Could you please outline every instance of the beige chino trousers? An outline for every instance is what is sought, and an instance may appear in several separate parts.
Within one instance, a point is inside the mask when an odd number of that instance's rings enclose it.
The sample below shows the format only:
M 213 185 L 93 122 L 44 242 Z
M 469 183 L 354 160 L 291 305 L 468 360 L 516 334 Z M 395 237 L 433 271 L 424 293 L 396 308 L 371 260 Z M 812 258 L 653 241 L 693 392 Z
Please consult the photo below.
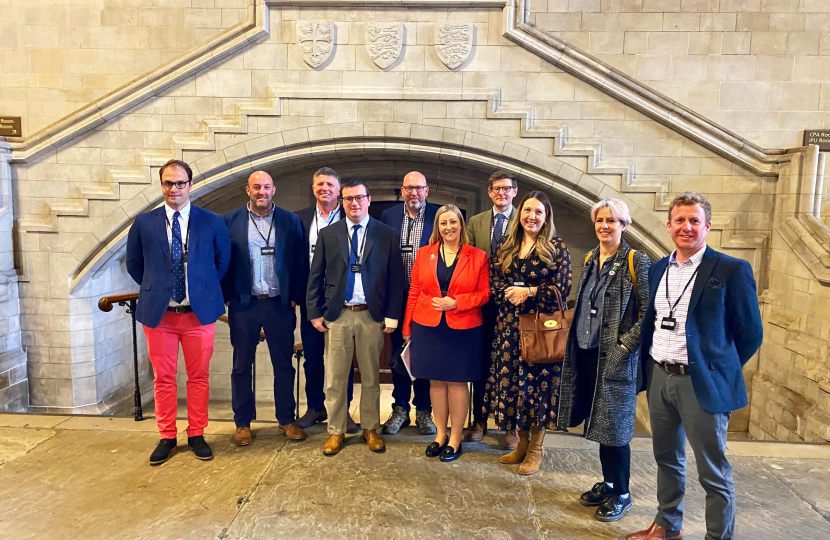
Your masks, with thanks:
M 347 391 L 349 374 L 355 350 L 361 379 L 360 414 L 360 424 L 363 429 L 380 429 L 380 413 L 379 362 L 384 340 L 382 324 L 372 319 L 368 310 L 359 312 L 343 309 L 339 317 L 333 322 L 326 322 L 324 365 L 325 369 L 325 404 L 328 415 L 328 431 L 331 436 L 346 433 L 347 421 Z

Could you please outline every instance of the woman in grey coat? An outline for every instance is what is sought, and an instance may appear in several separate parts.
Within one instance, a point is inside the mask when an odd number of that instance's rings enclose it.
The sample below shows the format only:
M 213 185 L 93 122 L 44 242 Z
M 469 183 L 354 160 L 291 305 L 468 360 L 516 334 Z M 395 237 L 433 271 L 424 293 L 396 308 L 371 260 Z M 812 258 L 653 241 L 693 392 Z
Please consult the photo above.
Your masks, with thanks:
M 558 428 L 573 427 L 585 422 L 584 437 L 600 444 L 600 457 L 604 479 L 579 497 L 584 506 L 598 506 L 594 516 L 597 520 L 606 522 L 619 520 L 632 508 L 628 485 L 630 476 L 630 442 L 632 438 L 636 411 L 636 384 L 640 338 L 640 319 L 647 308 L 649 296 L 648 283 L 649 256 L 633 250 L 621 237 L 631 220 L 627 205 L 619 199 L 606 199 L 592 206 L 591 215 L 600 244 L 586 256 L 577 291 L 575 316 L 569 334 L 565 357 L 562 366 Z

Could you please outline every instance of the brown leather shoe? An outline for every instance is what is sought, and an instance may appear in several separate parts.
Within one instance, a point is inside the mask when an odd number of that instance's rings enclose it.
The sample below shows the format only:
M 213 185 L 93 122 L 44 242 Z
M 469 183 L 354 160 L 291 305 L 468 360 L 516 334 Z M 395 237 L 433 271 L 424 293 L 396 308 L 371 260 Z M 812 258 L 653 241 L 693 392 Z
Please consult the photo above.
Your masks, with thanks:
M 683 537 L 682 529 L 676 536 L 666 537 L 666 530 L 655 523 L 653 523 L 648 529 L 627 535 L 624 539 L 629 540 L 681 540 Z
M 307 436 L 305 432 L 299 428 L 296 422 L 293 422 L 287 425 L 279 425 L 279 428 L 289 440 L 305 440 Z
M 377 453 L 382 453 L 386 450 L 384 441 L 379 435 L 376 430 L 363 430 L 363 437 L 366 441 L 371 451 Z
M 338 435 L 331 435 L 325 444 L 323 450 L 324 455 L 331 456 L 335 455 L 340 452 L 344 445 L 345 441 L 345 434 L 340 434 Z
M 250 445 L 252 441 L 252 437 L 251 432 L 249 427 L 237 427 L 232 439 L 234 443 L 239 446 L 245 446 Z
M 478 442 L 482 440 L 487 431 L 487 421 L 483 420 L 474 423 L 468 430 L 464 439 L 464 442 Z
M 505 432 L 505 435 L 503 445 L 505 449 L 511 450 L 515 450 L 519 442 L 518 428 Z

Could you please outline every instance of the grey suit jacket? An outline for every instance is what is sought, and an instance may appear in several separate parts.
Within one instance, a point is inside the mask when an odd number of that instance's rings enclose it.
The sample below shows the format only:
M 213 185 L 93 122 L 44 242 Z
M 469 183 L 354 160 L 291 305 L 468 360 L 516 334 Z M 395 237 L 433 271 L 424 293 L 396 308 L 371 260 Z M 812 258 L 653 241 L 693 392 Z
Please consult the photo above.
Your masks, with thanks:
M 468 242 L 474 246 L 485 251 L 489 256 L 491 255 L 490 244 L 490 234 L 493 223 L 493 207 L 491 206 L 485 211 L 475 215 L 469 219 L 467 226 L 467 234 Z M 517 216 L 517 209 L 513 207 L 510 219 L 505 234 L 509 233 L 516 222 Z

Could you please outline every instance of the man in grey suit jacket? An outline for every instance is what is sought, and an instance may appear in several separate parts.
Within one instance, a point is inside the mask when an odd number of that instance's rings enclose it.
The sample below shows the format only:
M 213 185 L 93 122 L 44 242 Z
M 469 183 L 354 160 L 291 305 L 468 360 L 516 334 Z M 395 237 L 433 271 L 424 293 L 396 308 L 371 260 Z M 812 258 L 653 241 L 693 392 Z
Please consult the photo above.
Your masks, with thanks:
M 398 325 L 404 299 L 404 273 L 398 236 L 393 229 L 370 217 L 368 211 L 371 200 L 368 187 L 362 178 L 350 178 L 342 182 L 341 197 L 347 218 L 321 230 L 312 261 L 308 283 L 307 300 L 308 318 L 318 331 L 325 333 L 325 406 L 328 413 L 328 431 L 330 436 L 323 449 L 325 455 L 336 455 L 343 447 L 347 425 L 347 391 L 348 377 L 355 351 L 361 376 L 360 418 L 364 438 L 373 452 L 385 452 L 385 445 L 377 431 L 380 427 L 380 413 L 379 362 L 385 333 L 391 333 Z
M 467 227 L 468 240 L 474 246 L 485 251 L 488 255 L 492 255 L 502 238 L 508 234 L 515 222 L 517 211 L 511 204 L 517 193 L 517 178 L 512 172 L 500 170 L 492 174 L 489 179 L 488 193 L 493 203 L 493 207 L 470 218 Z M 484 334 L 482 362 L 484 376 L 479 380 L 474 382 L 472 395 L 473 423 L 467 433 L 466 440 L 470 442 L 480 441 L 486 432 L 487 426 L 487 415 L 482 411 L 486 379 L 491 363 L 491 346 L 496 323 L 497 309 L 492 299 L 482 308 L 484 319 Z M 505 439 L 505 448 L 514 449 L 519 440 L 516 432 L 507 432 Z

